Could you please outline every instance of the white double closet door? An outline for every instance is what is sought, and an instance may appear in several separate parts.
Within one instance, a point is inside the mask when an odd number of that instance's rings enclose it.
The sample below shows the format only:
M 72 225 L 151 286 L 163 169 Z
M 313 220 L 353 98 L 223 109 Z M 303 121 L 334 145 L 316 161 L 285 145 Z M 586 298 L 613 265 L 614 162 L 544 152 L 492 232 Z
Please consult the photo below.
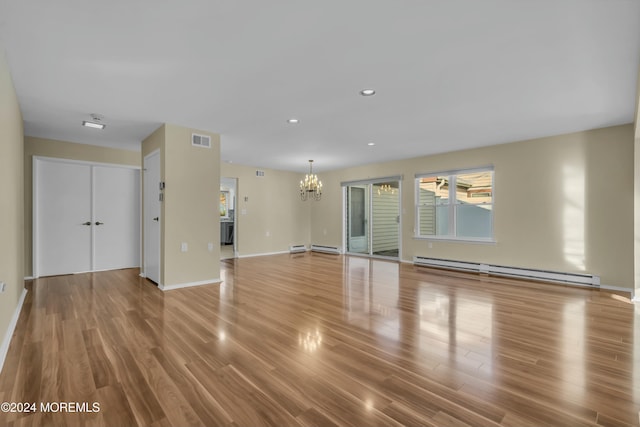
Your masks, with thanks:
M 135 267 L 140 266 L 140 173 L 138 169 L 34 158 L 34 277 Z

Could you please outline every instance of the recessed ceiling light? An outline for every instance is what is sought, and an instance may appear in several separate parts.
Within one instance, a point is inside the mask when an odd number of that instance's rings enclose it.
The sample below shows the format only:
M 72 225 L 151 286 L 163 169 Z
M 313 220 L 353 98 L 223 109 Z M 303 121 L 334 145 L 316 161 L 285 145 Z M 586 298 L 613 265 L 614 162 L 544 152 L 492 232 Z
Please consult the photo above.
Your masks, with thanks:
M 107 126 L 106 125 L 98 123 L 87 121 L 83 121 L 82 124 L 83 126 L 98 129 L 103 129 Z
M 377 145 L 373 142 L 370 142 L 366 144 L 369 146 L 373 146 Z
M 375 95 L 376 91 L 373 89 L 364 89 L 360 91 L 360 94 L 363 96 L 371 96 Z
M 295 124 L 299 123 L 299 120 L 296 118 L 291 118 L 287 120 L 287 123 L 291 124 Z

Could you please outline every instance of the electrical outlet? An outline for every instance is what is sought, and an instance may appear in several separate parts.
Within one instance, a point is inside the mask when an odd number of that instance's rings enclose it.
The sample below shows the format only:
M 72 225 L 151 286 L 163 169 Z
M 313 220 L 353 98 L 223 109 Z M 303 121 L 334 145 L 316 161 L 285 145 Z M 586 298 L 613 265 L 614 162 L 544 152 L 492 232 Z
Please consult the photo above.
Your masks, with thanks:
M 214 247 L 213 243 L 209 242 L 208 245 L 208 251 L 211 252 L 213 251 Z
M 181 247 L 181 252 L 187 252 L 188 250 L 188 244 L 186 242 L 182 242 Z

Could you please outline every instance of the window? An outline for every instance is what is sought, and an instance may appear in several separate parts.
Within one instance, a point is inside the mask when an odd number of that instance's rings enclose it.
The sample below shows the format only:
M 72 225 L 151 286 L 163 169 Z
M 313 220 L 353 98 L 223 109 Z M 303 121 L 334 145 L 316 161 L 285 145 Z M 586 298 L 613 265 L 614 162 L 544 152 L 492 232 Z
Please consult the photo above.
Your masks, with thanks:
M 493 178 L 494 172 L 492 167 L 483 169 L 463 170 L 432 174 L 416 174 L 416 237 L 486 241 L 493 241 L 493 197 L 494 187 Z

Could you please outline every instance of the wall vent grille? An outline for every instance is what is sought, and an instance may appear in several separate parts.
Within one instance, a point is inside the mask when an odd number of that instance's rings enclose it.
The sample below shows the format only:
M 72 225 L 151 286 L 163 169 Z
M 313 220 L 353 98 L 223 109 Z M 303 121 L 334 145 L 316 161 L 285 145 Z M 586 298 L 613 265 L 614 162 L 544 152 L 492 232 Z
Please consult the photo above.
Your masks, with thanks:
M 196 146 L 206 148 L 211 148 L 211 140 L 210 136 L 197 134 L 193 133 L 195 134 L 192 134 L 192 146 Z

